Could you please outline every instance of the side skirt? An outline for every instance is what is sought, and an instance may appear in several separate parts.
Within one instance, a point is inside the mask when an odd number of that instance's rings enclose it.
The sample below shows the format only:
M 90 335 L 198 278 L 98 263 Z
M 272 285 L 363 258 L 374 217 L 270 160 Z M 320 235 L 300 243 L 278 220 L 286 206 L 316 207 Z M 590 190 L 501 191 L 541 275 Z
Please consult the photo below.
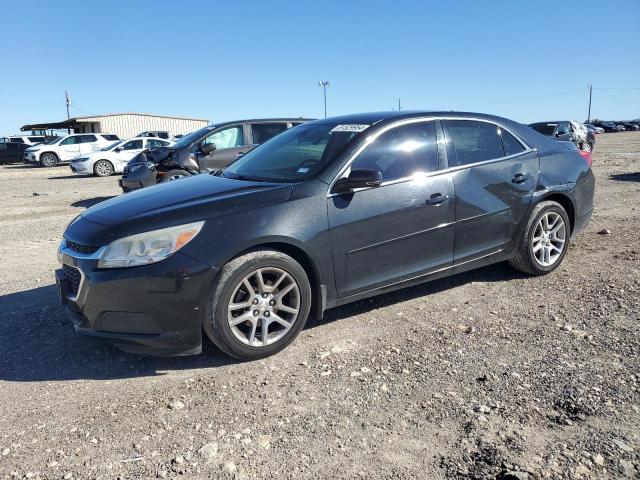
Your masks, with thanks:
M 496 263 L 509 259 L 512 255 L 510 251 L 501 249 L 478 258 L 444 268 L 412 278 L 377 288 L 327 302 L 326 309 L 329 309 L 371 297 L 428 282 Z

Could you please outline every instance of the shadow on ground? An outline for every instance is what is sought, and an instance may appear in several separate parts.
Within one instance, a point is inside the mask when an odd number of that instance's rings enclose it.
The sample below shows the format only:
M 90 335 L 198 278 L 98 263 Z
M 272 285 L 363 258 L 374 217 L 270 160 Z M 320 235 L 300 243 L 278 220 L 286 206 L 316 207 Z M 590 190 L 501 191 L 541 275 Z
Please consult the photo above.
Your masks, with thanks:
M 73 207 L 88 208 L 101 202 L 115 197 L 113 196 L 106 196 L 102 197 L 95 197 L 93 198 L 80 200 L 72 203 L 71 206 Z
M 121 352 L 103 340 L 77 336 L 59 303 L 55 284 L 7 295 L 0 296 L 0 303 L 3 307 L 0 313 L 0 343 L 4 352 L 0 357 L 0 380 L 11 381 L 56 381 L 82 379 L 115 379 L 162 375 L 164 371 L 220 367 L 239 362 L 222 353 L 207 340 L 203 341 L 203 354 L 195 356 L 168 358 L 133 355 Z M 522 277 L 505 264 L 498 264 L 365 300 L 328 311 L 322 320 L 310 319 L 306 328 L 315 328 L 375 309 L 389 307 L 397 303 L 433 294 L 472 282 L 500 282 Z
M 614 174 L 610 175 L 610 179 L 612 180 L 621 181 L 631 181 L 640 182 L 640 172 L 635 172 L 637 173 L 632 173 Z

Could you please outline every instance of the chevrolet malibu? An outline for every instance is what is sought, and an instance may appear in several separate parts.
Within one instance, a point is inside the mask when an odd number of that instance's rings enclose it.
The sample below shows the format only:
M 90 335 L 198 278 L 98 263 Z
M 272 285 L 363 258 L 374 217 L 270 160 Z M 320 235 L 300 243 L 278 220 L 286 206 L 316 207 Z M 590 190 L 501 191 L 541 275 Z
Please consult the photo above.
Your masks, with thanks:
M 257 359 L 276 353 L 291 343 L 303 328 L 310 314 L 320 318 L 327 309 L 504 260 L 529 275 L 546 275 L 558 267 L 567 253 L 570 239 L 586 227 L 593 210 L 594 183 L 589 152 L 579 152 L 513 121 L 483 114 L 403 111 L 352 115 L 309 122 L 286 131 L 244 155 L 221 172 L 203 174 L 137 191 L 90 207 L 67 227 L 57 255 L 63 267 L 55 273 L 60 294 L 77 333 L 108 339 L 127 351 L 165 355 L 197 354 L 202 351 L 203 333 L 226 354 L 243 359 Z

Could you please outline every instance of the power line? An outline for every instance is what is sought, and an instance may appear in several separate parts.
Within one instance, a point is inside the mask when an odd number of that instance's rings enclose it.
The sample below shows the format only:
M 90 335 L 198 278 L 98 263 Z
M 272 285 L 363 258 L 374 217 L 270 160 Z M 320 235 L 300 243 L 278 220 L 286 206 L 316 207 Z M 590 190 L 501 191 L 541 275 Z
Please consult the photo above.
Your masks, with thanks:
M 508 100 L 495 102 L 490 102 L 478 104 L 473 104 L 468 106 L 482 106 L 502 104 L 513 103 L 524 101 L 551 97 L 565 95 L 573 93 L 585 91 L 585 87 L 582 88 L 564 91 L 548 94 L 535 96 L 525 97 L 517 99 Z

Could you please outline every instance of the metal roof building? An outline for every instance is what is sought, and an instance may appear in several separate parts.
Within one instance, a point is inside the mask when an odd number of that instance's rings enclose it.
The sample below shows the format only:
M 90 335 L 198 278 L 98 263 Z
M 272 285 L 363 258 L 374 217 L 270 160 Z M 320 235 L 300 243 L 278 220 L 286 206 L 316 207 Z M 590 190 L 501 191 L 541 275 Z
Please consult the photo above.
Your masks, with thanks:
M 111 114 L 79 117 L 71 118 L 65 121 L 24 125 L 20 130 L 27 131 L 58 129 L 72 129 L 73 133 L 113 133 L 123 139 L 133 137 L 144 131 L 155 130 L 168 131 L 171 136 L 179 134 L 185 134 L 209 125 L 209 120 L 175 117 L 138 113 L 115 113 Z

